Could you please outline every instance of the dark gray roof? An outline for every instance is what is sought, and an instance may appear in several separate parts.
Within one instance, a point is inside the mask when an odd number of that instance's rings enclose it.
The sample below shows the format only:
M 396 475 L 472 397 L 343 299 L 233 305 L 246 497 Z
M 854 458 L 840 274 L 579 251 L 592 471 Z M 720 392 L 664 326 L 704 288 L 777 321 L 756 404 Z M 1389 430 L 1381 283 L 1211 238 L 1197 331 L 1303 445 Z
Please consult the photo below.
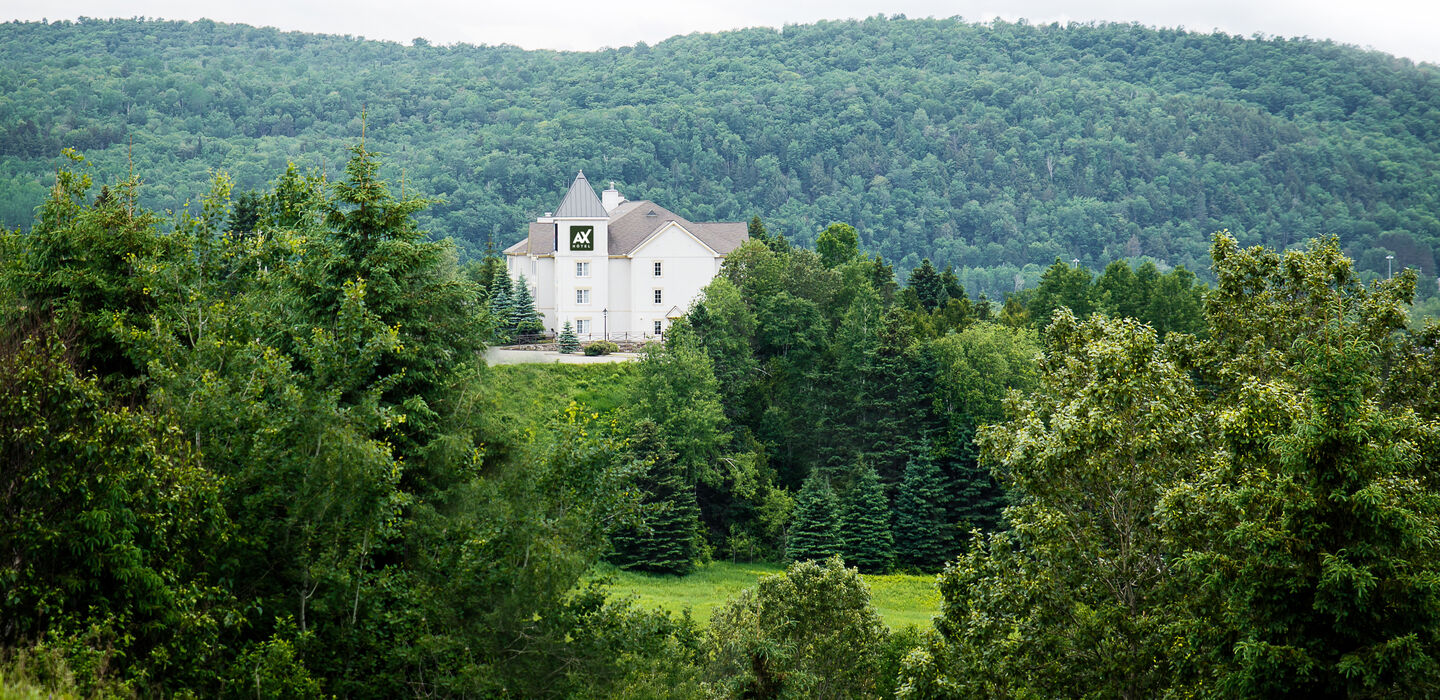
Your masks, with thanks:
M 609 255 L 629 255 L 653 234 L 669 222 L 677 223 L 720 255 L 726 255 L 748 239 L 747 225 L 743 222 L 692 222 L 648 200 L 622 202 L 608 216 Z M 505 250 L 506 254 L 550 255 L 555 252 L 556 223 L 531 222 L 528 236 Z M 563 211 L 576 192 L 574 184 L 555 217 L 567 216 Z M 603 213 L 603 209 L 586 182 L 583 186 L 602 213 L 597 218 L 607 218 Z M 585 182 L 583 172 L 576 180 L 576 184 Z
M 554 215 L 557 218 L 590 218 L 607 219 L 608 215 L 600 199 L 589 184 L 582 171 L 580 170 Z
M 721 255 L 728 254 L 748 238 L 748 228 L 744 222 L 692 222 L 648 200 L 633 202 L 624 202 L 612 212 L 608 228 L 610 254 L 629 254 L 667 222 L 674 221 Z

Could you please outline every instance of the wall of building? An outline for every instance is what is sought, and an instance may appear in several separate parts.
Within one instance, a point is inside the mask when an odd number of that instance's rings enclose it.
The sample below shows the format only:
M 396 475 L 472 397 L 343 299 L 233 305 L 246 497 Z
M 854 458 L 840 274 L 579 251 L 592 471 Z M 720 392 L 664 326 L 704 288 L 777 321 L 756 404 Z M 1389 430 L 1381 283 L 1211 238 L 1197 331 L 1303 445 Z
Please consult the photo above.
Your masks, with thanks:
M 660 320 L 668 330 L 670 322 L 665 315 L 677 305 L 682 312 L 687 311 L 703 289 L 715 276 L 717 258 L 713 251 L 677 226 L 670 226 L 632 252 L 630 301 L 634 328 L 637 332 L 652 333 L 654 321 Z M 662 264 L 662 275 L 656 278 L 653 272 L 656 261 Z M 653 301 L 656 288 L 662 290 L 662 301 L 658 304 Z
M 674 307 L 686 312 L 718 271 L 724 260 L 677 225 L 669 226 L 634 251 L 631 257 L 609 257 L 607 222 L 595 220 L 559 220 L 560 233 L 559 248 L 553 256 L 507 256 L 507 268 L 514 280 L 523 274 L 531 285 L 546 331 L 557 332 L 567 320 L 577 327 L 580 320 L 590 321 L 590 337 L 600 337 L 607 331 L 613 336 L 633 338 L 653 334 L 653 322 L 659 319 L 667 330 L 671 321 L 666 316 Z M 596 239 L 593 251 L 569 251 L 567 230 L 570 225 L 594 226 Z M 590 277 L 577 276 L 576 262 L 590 262 Z M 581 288 L 590 290 L 590 303 L 577 303 L 576 291 Z M 662 290 L 662 302 L 654 303 L 654 290 Z M 654 263 L 661 263 L 662 275 L 654 276 Z

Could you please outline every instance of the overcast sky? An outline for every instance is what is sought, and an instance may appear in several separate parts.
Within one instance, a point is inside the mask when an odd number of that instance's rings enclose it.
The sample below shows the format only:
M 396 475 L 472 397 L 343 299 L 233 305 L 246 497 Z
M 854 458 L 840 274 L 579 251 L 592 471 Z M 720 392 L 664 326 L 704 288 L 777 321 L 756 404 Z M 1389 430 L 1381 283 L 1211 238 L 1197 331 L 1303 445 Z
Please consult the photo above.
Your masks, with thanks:
M 2 0 L 0 18 L 33 20 L 146 16 L 170 19 L 209 19 L 321 33 L 348 34 L 408 43 L 414 37 L 424 37 L 433 43 L 512 44 L 527 48 L 582 50 L 657 42 L 677 34 L 872 16 L 902 14 L 912 17 L 961 17 L 971 21 L 1026 18 L 1033 23 L 1102 20 L 1250 35 L 1307 36 L 1372 48 L 1419 61 L 1440 64 L 1440 0 L 1096 0 L 798 0 L 728 0 L 701 2 L 682 0 L 458 0 L 357 0 L 310 2 L 299 0 L 131 0 L 124 2 L 93 0 Z

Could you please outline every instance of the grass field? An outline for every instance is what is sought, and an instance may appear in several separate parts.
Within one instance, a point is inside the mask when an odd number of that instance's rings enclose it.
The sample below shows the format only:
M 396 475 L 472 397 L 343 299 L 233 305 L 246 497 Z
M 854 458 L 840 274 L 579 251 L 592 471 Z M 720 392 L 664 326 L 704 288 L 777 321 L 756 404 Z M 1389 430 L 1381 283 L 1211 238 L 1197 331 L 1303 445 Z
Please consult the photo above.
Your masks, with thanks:
M 755 585 L 760 576 L 781 572 L 783 567 L 773 564 L 737 564 L 716 561 L 682 577 L 648 575 L 604 567 L 596 573 L 614 578 L 612 589 L 618 594 L 636 596 L 638 604 L 644 608 L 659 608 L 676 614 L 688 607 L 693 617 L 702 624 L 707 623 L 715 609 L 744 589 Z M 893 630 L 913 625 L 925 629 L 939 610 L 940 596 L 934 585 L 935 575 L 863 575 L 871 590 L 873 603 L 884 622 Z

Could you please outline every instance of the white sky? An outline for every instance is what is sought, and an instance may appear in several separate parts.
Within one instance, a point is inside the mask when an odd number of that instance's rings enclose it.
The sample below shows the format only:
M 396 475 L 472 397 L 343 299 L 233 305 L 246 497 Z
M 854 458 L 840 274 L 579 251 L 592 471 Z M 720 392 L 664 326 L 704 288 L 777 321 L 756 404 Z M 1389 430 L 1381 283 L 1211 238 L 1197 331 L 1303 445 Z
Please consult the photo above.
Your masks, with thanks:
M 349 34 L 406 43 L 421 36 L 434 43 L 511 44 L 526 48 L 582 50 L 656 42 L 678 34 L 812 22 L 816 20 L 904 14 L 910 17 L 961 17 L 971 21 L 1026 18 L 1033 23 L 1100 20 L 1249 35 L 1307 36 L 1372 48 L 1415 60 L 1440 64 L 1440 0 L 956 0 L 710 0 L 704 3 L 687 0 L 471 0 L 357 0 L 309 2 L 302 0 L 127 0 L 0 0 L 0 20 L 144 17 L 171 19 L 210 19 L 318 33 Z

